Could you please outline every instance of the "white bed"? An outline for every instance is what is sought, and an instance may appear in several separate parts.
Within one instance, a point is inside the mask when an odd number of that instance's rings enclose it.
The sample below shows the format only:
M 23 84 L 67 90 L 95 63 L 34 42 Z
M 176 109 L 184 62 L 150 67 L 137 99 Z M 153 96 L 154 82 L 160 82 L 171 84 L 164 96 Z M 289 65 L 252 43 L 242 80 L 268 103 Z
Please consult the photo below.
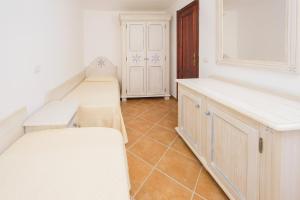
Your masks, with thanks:
M 81 83 L 73 90 L 62 99 L 62 101 L 66 102 L 70 101 L 71 103 L 75 101 L 79 103 L 79 109 L 75 120 L 76 124 L 80 127 L 109 127 L 114 128 L 118 130 L 123 134 L 124 142 L 126 143 L 128 142 L 126 130 L 121 112 L 120 101 L 120 89 L 119 84 L 116 73 L 116 67 L 112 65 L 110 61 L 105 58 L 101 57 L 96 59 L 89 67 L 86 72 L 86 79 Z
M 0 199 L 7 200 L 125 200 L 130 199 L 129 192 L 129 182 L 126 157 L 124 147 L 123 140 L 119 131 L 108 128 L 85 128 L 81 129 L 71 129 L 51 130 L 27 134 L 22 137 L 3 153 L 0 157 Z

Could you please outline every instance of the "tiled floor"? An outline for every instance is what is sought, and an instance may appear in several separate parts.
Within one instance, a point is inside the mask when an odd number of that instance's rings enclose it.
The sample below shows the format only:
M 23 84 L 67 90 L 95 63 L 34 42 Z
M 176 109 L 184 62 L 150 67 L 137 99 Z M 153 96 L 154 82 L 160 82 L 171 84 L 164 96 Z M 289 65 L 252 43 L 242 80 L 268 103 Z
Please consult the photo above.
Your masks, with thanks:
M 166 101 L 160 98 L 154 99 L 134 99 L 122 103 L 122 111 L 128 133 L 129 142 L 126 146 L 132 190 L 131 195 L 136 200 L 219 200 L 228 199 L 225 195 L 195 157 L 178 135 L 174 129 L 177 125 L 177 102 L 173 99 Z

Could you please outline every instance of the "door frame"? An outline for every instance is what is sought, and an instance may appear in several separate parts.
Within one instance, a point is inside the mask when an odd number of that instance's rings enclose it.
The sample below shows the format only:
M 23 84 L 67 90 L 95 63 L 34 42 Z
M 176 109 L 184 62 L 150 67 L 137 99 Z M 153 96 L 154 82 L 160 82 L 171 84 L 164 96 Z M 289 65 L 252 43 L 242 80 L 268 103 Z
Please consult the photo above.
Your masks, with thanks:
M 181 63 L 182 59 L 182 57 L 180 53 L 181 45 L 181 27 L 180 18 L 181 14 L 192 7 L 196 7 L 196 22 L 194 25 L 194 26 L 196 29 L 196 62 L 197 66 L 196 73 L 198 73 L 194 76 L 199 77 L 199 0 L 195 0 L 189 4 L 181 9 L 177 11 L 177 79 L 184 78 L 181 73 L 183 72 L 180 69 L 179 63 Z

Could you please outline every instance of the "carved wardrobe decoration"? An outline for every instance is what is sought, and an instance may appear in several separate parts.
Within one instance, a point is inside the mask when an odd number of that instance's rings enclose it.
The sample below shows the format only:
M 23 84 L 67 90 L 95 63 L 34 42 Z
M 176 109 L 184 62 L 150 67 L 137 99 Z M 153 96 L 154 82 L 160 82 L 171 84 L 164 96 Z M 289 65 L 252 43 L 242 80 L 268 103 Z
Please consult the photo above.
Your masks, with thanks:
M 142 97 L 165 97 L 167 100 L 170 96 L 169 81 L 169 25 L 171 17 L 169 15 L 159 14 L 147 15 L 149 14 L 122 14 L 120 17 L 122 28 L 122 33 L 123 45 L 122 52 L 123 56 L 122 63 L 122 99 Z

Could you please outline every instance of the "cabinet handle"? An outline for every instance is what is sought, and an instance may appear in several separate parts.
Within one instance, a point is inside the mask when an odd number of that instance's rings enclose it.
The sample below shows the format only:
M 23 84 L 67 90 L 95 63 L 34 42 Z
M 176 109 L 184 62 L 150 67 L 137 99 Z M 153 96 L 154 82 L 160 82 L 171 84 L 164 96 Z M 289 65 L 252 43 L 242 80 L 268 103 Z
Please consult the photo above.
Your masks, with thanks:
M 210 111 L 206 112 L 205 113 L 206 116 L 210 116 L 212 114 L 209 112 Z
M 200 108 L 200 105 L 198 104 L 195 105 L 196 108 Z

